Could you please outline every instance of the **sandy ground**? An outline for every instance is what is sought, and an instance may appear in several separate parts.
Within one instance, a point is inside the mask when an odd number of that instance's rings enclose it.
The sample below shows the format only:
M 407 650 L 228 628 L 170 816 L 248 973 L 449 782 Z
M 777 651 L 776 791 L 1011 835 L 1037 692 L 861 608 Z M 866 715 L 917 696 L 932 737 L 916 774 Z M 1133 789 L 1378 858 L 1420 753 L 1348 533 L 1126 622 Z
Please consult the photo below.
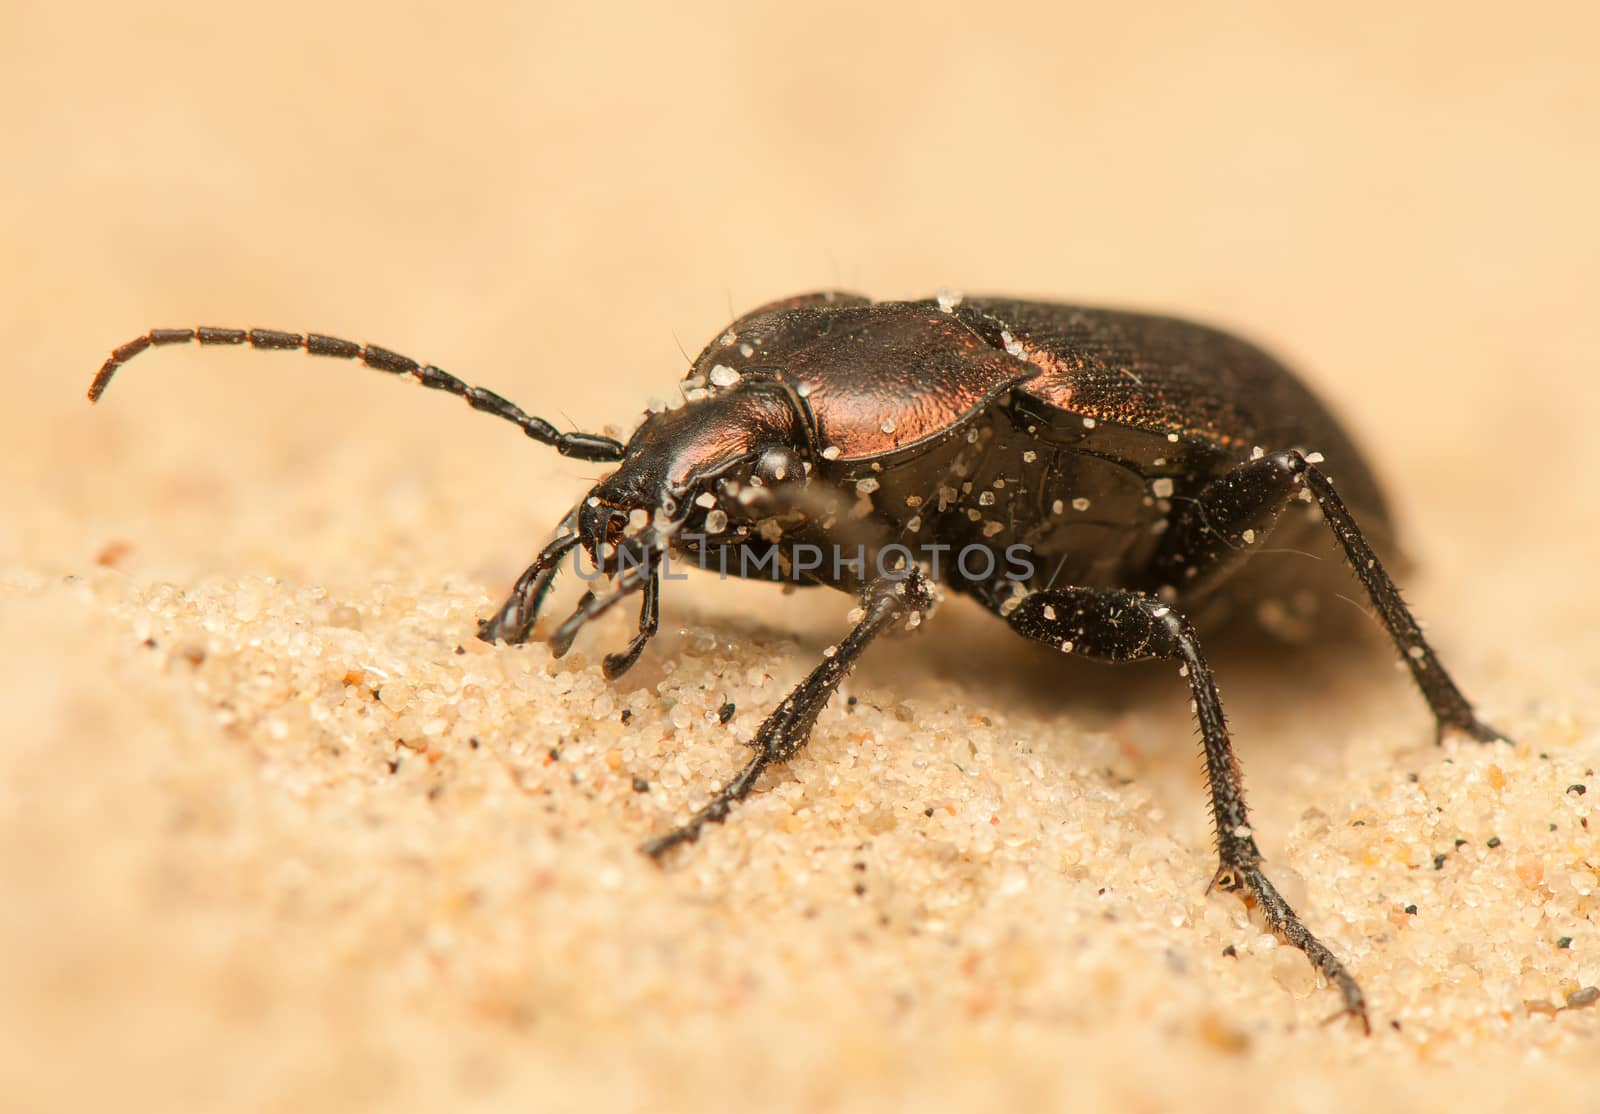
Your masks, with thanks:
M 7 167 L 0 178 L 5 334 L 0 707 L 0 1107 L 7 1110 L 868 1109 L 1594 1109 L 1600 1016 L 1582 989 L 1600 983 L 1600 797 L 1593 418 L 1600 396 L 1596 22 L 1586 8 L 1374 7 L 1288 23 L 1274 7 L 1116 17 L 1097 9 L 534 7 L 360 12 L 291 2 L 269 12 L 100 5 L 0 12 Z M 661 636 L 623 683 L 604 684 L 598 657 L 627 637 L 628 617 L 608 616 L 566 657 L 478 645 L 469 636 L 596 468 L 561 460 L 444 397 L 304 356 L 184 351 L 142 357 L 96 411 L 81 396 L 106 350 L 153 325 L 254 325 L 345 333 L 435 361 L 565 425 L 626 427 L 733 312 L 788 292 L 839 285 L 890 298 L 944 286 L 1163 308 L 1239 327 L 1293 359 L 1359 432 L 1406 522 L 1409 597 L 1462 684 L 1515 746 L 1434 745 L 1426 711 L 1380 646 L 1293 657 L 1223 646 L 1214 654 L 1273 870 L 1368 989 L 1376 1032 L 1321 1025 L 1335 999 L 1232 898 L 1203 892 L 1213 866 L 1185 696 L 1168 671 L 1066 668 L 959 605 L 869 659 L 802 755 L 693 851 L 660 870 L 634 852 L 743 760 L 739 743 L 843 628 L 849 603 L 700 578 L 671 586 Z

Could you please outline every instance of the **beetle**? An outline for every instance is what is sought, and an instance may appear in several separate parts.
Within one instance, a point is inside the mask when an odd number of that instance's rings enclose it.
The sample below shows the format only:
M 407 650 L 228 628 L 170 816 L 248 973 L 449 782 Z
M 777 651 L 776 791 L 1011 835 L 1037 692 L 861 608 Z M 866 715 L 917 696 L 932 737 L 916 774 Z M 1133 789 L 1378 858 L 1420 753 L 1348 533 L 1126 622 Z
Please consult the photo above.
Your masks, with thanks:
M 1452 730 L 1485 742 L 1504 738 L 1477 716 L 1428 643 L 1378 555 L 1394 528 L 1373 473 L 1327 407 L 1286 367 L 1256 346 L 1220 330 L 1171 317 L 1032 301 L 952 295 L 895 303 L 830 291 L 776 300 L 738 318 L 698 354 L 681 386 L 681 405 L 649 411 L 625 444 L 604 435 L 562 431 L 497 395 L 389 350 L 318 334 L 208 328 L 153 330 L 114 350 L 87 392 L 96 401 L 120 366 L 146 348 L 188 342 L 292 350 L 356 361 L 461 397 L 571 459 L 617 464 L 573 507 L 478 635 L 488 642 L 527 643 L 563 560 L 581 553 L 610 583 L 590 590 L 547 639 L 559 657 L 589 620 L 638 595 L 637 634 L 602 664 L 611 679 L 632 666 L 657 630 L 663 562 L 677 555 L 744 576 L 763 574 L 858 595 L 853 628 L 759 726 L 748 763 L 683 824 L 641 845 L 656 859 L 724 820 L 768 767 L 791 758 L 807 743 L 820 711 L 870 643 L 892 629 L 918 627 L 945 589 L 973 598 L 1025 638 L 1107 663 L 1159 659 L 1179 664 L 1200 727 L 1219 864 L 1211 885 L 1249 892 L 1276 933 L 1301 951 L 1341 994 L 1342 1010 L 1370 1031 L 1363 991 L 1344 965 L 1309 929 L 1264 874 L 1221 701 L 1197 634 L 1272 592 L 1309 583 L 1308 563 L 1251 562 L 1270 535 L 1278 549 L 1330 538 L 1362 584 L 1443 734 Z

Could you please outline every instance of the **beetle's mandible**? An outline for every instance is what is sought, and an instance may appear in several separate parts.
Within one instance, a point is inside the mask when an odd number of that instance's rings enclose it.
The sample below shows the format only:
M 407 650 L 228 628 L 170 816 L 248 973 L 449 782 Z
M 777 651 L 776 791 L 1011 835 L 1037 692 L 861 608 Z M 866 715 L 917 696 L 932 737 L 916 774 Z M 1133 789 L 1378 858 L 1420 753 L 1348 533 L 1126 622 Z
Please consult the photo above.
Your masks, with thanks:
M 683 405 L 647 414 L 625 445 L 606 436 L 562 432 L 497 395 L 388 350 L 317 334 L 211 328 L 154 330 L 114 350 L 88 391 L 95 401 L 123 362 L 147 348 L 185 342 L 291 349 L 349 359 L 453 393 L 571 458 L 618 464 L 571 509 L 497 611 L 480 625 L 483 640 L 526 643 L 562 561 L 579 548 L 610 578 L 605 591 L 590 590 L 548 639 L 560 656 L 586 622 L 632 596 L 640 597 L 637 635 L 603 662 L 608 677 L 630 668 L 658 628 L 662 563 L 672 553 L 737 574 L 831 587 L 860 596 L 855 626 L 760 726 L 749 763 L 683 825 L 642 846 L 657 858 L 725 818 L 768 768 L 805 746 L 820 711 L 869 644 L 891 628 L 918 626 L 943 587 L 972 597 L 1024 637 L 1104 662 L 1163 659 L 1180 664 L 1200 727 L 1220 864 L 1212 883 L 1249 892 L 1273 929 L 1339 988 L 1344 1011 L 1368 1025 L 1363 991 L 1335 954 L 1313 935 L 1263 872 L 1222 707 L 1196 633 L 1270 588 L 1292 590 L 1314 561 L 1266 569 L 1251 559 L 1270 535 L 1278 548 L 1330 536 L 1365 589 L 1439 726 L 1488 742 L 1502 737 L 1479 719 L 1439 661 L 1376 553 L 1392 529 L 1377 483 L 1349 438 L 1316 397 L 1274 358 L 1232 335 L 1174 318 L 1029 301 L 944 295 L 924 301 L 880 302 L 829 291 L 779 300 L 740 317 L 700 353 L 682 386 Z

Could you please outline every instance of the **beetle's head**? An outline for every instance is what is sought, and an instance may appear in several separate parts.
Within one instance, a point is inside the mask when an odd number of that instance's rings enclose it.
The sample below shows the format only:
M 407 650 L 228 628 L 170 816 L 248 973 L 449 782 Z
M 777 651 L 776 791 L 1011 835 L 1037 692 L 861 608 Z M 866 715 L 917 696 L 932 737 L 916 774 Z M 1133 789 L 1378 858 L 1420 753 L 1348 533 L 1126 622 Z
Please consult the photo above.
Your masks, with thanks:
M 611 577 L 610 591 L 589 591 L 574 613 L 552 634 L 550 642 L 558 654 L 566 652 L 581 625 L 637 591 L 648 592 L 644 608 L 653 612 L 661 562 L 670 548 L 697 549 L 751 536 L 765 520 L 796 511 L 813 469 L 803 417 L 789 389 L 781 381 L 753 377 L 718 391 L 689 390 L 682 406 L 650 413 L 629 440 L 620 466 L 589 491 L 566 525 L 595 568 Z M 612 658 L 606 668 L 613 674 L 632 662 Z
M 810 470 L 800 417 L 781 383 L 752 382 L 715 395 L 692 399 L 678 408 L 650 413 L 627 444 L 621 467 L 590 490 L 578 516 L 581 543 L 599 568 L 614 574 L 631 555 L 647 557 L 686 535 L 713 537 L 768 518 L 807 482 Z

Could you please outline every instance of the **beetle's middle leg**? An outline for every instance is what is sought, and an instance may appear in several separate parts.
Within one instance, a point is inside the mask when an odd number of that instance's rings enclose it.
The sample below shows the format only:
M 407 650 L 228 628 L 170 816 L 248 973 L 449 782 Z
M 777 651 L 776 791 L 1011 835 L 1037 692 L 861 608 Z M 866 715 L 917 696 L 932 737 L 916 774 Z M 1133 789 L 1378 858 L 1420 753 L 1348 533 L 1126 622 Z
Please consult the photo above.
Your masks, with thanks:
M 1071 587 L 1037 592 L 1024 598 L 1007 619 L 1018 633 L 1068 652 L 1115 663 L 1157 659 L 1180 662 L 1192 694 L 1195 714 L 1201 729 L 1220 866 L 1213 883 L 1229 889 L 1244 888 L 1255 896 L 1269 925 L 1291 945 L 1299 949 L 1341 991 L 1344 1013 L 1355 1016 L 1370 1033 L 1363 991 L 1334 953 L 1313 935 L 1264 874 L 1246 808 L 1241 769 L 1235 756 L 1216 687 L 1189 622 L 1155 597 L 1131 591 Z
M 865 615 L 839 644 L 827 650 L 824 659 L 764 721 L 752 743 L 755 754 L 740 772 L 713 795 L 712 799 L 681 826 L 645 842 L 640 850 L 658 859 L 678 844 L 695 842 L 706 823 L 723 823 L 734 804 L 748 796 L 761 773 L 770 765 L 783 762 L 799 751 L 808 741 L 819 713 L 870 643 L 900 620 L 928 610 L 932 604 L 931 590 L 922 573 L 914 568 L 903 574 L 878 579 L 867 587 L 863 602 Z
M 1197 598 L 1238 567 L 1258 548 L 1291 500 L 1304 491 L 1309 491 L 1377 609 L 1380 618 L 1433 713 L 1440 734 L 1453 727 L 1484 743 L 1504 738 L 1480 719 L 1437 657 L 1399 591 L 1326 474 L 1299 451 L 1275 452 L 1239 465 L 1204 488 L 1195 500 L 1177 505 L 1151 569 L 1158 584 L 1172 587 L 1181 598 Z

